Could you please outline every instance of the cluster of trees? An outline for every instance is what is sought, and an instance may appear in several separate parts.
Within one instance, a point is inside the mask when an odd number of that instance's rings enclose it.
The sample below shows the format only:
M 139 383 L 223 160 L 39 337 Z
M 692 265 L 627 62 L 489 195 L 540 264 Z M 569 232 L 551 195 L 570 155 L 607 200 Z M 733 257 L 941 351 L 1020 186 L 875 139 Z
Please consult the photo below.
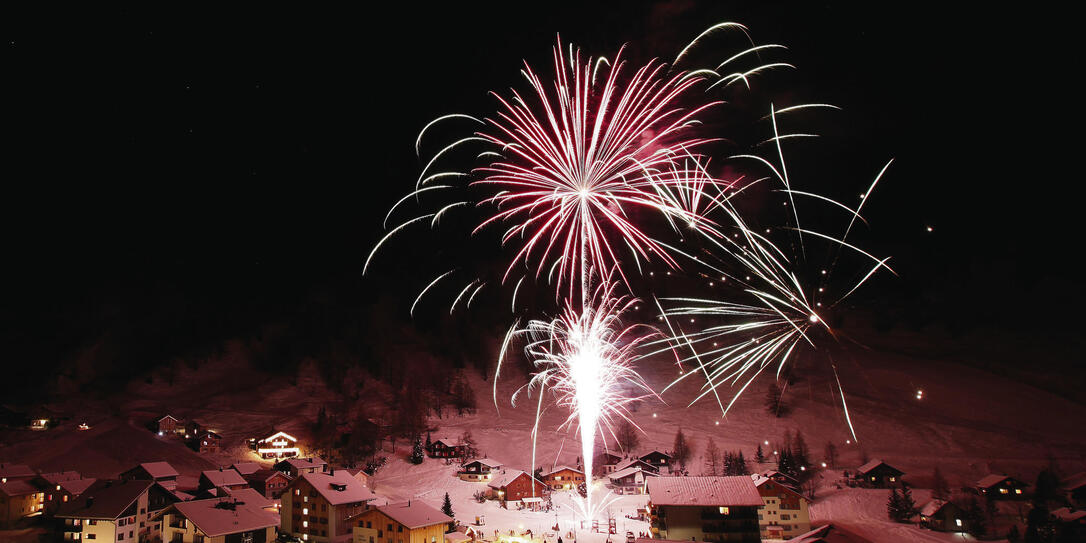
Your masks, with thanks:
M 902 523 L 909 522 L 911 518 L 918 513 L 918 509 L 914 499 L 908 486 L 902 483 L 900 493 L 897 487 L 893 487 L 887 504 L 887 512 L 890 519 Z
M 704 466 L 703 475 L 715 476 L 720 475 L 726 476 L 737 475 L 748 475 L 751 473 L 742 451 L 725 451 L 721 452 L 711 437 L 707 443 L 703 456 L 704 462 Z

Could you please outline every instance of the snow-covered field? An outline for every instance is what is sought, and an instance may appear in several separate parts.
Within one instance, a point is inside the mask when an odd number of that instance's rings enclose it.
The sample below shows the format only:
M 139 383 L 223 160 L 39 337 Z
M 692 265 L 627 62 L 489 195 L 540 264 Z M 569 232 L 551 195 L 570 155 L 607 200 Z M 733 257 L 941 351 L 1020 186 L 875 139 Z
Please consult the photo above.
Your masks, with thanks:
M 821 461 L 824 444 L 832 441 L 840 452 L 838 467 L 845 470 L 859 465 L 862 455 L 882 459 L 906 472 L 905 479 L 913 484 L 918 505 L 923 503 L 932 470 L 938 465 L 954 487 L 966 486 L 989 472 L 1006 472 L 1031 482 L 1051 454 L 1066 473 L 1086 469 L 1086 433 L 1080 431 L 1086 407 L 1057 396 L 957 362 L 956 355 L 928 358 L 913 354 L 853 349 L 833 353 L 859 443 L 852 441 L 833 374 L 824 363 L 811 362 L 787 392 L 789 415 L 777 419 L 762 408 L 768 379 L 753 384 L 725 418 L 712 394 L 688 408 L 703 383 L 694 375 L 636 408 L 632 419 L 645 430 L 637 453 L 670 448 L 677 429 L 682 428 L 699 458 L 710 436 L 721 450 L 740 450 L 751 460 L 757 443 L 778 441 L 785 431 L 802 431 L 814 460 Z M 0 460 L 28 463 L 41 469 L 76 469 L 90 476 L 110 476 L 138 461 L 168 460 L 188 477 L 206 468 L 252 457 L 242 443 L 260 430 L 272 426 L 304 436 L 320 405 L 335 399 L 310 367 L 292 382 L 251 369 L 233 355 L 199 368 L 178 372 L 172 384 L 159 380 L 130 384 L 107 402 L 90 403 L 75 399 L 58 407 L 73 417 L 65 426 L 46 432 L 14 432 L 0 446 Z M 483 484 L 463 482 L 453 476 L 456 467 L 428 458 L 420 467 L 406 463 L 407 442 L 402 442 L 373 480 L 376 492 L 386 500 L 421 499 L 438 507 L 448 491 L 458 519 L 467 524 L 485 516 L 485 530 L 552 532 L 557 514 L 502 510 L 495 502 L 477 503 L 470 497 Z M 482 454 L 501 461 L 511 468 L 530 470 L 533 449 L 530 437 L 536 403 L 525 400 L 514 408 L 508 400 L 524 378 L 509 376 L 498 381 L 496 407 L 492 393 L 493 380 L 471 379 L 480 405 L 476 413 L 433 420 L 433 437 L 455 437 L 470 429 Z M 885 520 L 886 491 L 836 488 L 829 483 L 821 489 L 811 509 L 814 524 L 830 522 L 874 541 L 945 541 L 962 537 L 937 534 Z M 199 420 L 224 436 L 227 450 L 213 457 L 200 456 L 171 440 L 159 438 L 141 426 L 166 412 Z M 535 466 L 573 465 L 580 454 L 577 436 L 554 431 L 567 415 L 553 408 L 545 412 L 535 453 Z M 620 533 L 648 531 L 647 524 L 625 518 L 645 503 L 645 497 L 622 497 L 611 507 Z M 673 364 L 648 361 L 638 367 L 650 385 L 658 391 L 681 375 Z M 569 493 L 561 493 L 554 498 L 562 535 L 573 526 Z M 90 432 L 75 432 L 74 425 L 84 418 L 94 426 Z M 730 390 L 721 390 L 722 402 L 728 402 Z M 700 461 L 689 471 L 699 474 Z

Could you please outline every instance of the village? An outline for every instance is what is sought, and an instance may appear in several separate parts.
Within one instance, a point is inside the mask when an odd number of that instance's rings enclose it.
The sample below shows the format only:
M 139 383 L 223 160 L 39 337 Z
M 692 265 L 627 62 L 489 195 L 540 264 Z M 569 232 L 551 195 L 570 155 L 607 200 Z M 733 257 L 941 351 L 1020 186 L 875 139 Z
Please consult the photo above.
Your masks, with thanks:
M 1053 470 L 1044 469 L 1033 484 L 1011 474 L 992 473 L 963 488 L 952 488 L 938 471 L 918 477 L 932 488 L 912 487 L 909 474 L 880 459 L 868 459 L 860 466 L 845 465 L 832 443 L 815 455 L 799 431 L 759 443 L 753 452 L 719 450 L 711 441 L 694 457 L 680 428 L 672 448 L 639 450 L 637 437 L 624 437 L 621 451 L 603 451 L 594 458 L 593 494 L 608 503 L 590 523 L 581 520 L 574 503 L 587 492 L 583 461 L 539 467 L 506 463 L 493 450 L 483 454 L 469 430 L 454 436 L 419 434 L 404 444 L 402 458 L 353 466 L 337 466 L 319 457 L 297 436 L 277 430 L 243 440 L 244 455 L 233 463 L 185 477 L 165 458 L 150 458 L 108 478 L 85 477 L 75 470 L 43 471 L 24 463 L 0 462 L 0 540 L 8 541 L 271 542 L 437 543 L 495 542 L 640 541 L 867 541 L 830 523 L 812 523 L 812 509 L 833 493 L 884 492 L 887 519 L 908 527 L 910 534 L 946 534 L 959 538 L 1016 540 L 1039 523 L 1070 542 L 1086 533 L 1086 471 L 1058 479 Z M 223 452 L 223 436 L 195 421 L 164 414 L 144 429 L 156 439 L 182 443 L 197 454 L 214 455 Z M 43 414 L 28 423 L 32 432 L 57 431 Z M 406 485 L 416 491 L 406 496 L 396 489 Z M 89 431 L 87 423 L 78 423 L 75 431 Z M 413 484 L 393 481 L 413 477 Z

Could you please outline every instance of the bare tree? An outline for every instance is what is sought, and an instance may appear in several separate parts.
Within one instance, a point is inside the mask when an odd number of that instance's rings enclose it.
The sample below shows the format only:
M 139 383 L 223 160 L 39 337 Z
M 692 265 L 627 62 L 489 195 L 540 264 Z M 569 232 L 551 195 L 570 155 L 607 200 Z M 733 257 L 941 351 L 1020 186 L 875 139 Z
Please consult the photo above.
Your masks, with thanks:
M 625 453 L 630 454 L 639 444 L 639 439 L 638 430 L 636 426 L 628 420 L 623 419 L 616 431 L 616 436 L 618 443 Z

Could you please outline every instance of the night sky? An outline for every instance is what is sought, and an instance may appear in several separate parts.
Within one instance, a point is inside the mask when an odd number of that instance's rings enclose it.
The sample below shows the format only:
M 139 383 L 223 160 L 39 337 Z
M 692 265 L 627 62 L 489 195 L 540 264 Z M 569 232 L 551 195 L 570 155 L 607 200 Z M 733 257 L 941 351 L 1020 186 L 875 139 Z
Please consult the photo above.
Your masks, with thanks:
M 1038 343 L 1077 335 L 1084 287 L 1077 266 L 1079 218 L 1075 152 L 1061 131 L 1075 126 L 1077 94 L 1062 82 L 1067 35 L 1039 14 L 951 11 L 943 4 L 897 11 L 823 3 L 678 2 L 595 5 L 548 3 L 514 12 L 507 7 L 468 3 L 434 10 L 403 1 L 376 11 L 206 11 L 14 14 L 4 17 L 4 199 L 4 300 L 0 315 L 0 361 L 32 376 L 62 366 L 104 334 L 156 344 L 129 357 L 159 358 L 187 351 L 193 345 L 246 334 L 268 322 L 315 322 L 351 314 L 366 323 L 385 313 L 403 321 L 414 294 L 433 274 L 391 252 L 372 278 L 360 272 L 388 206 L 411 188 L 421 166 L 412 149 L 419 127 L 448 112 L 486 113 L 495 106 L 485 92 L 520 84 L 520 60 L 545 68 L 556 31 L 594 54 L 609 54 L 627 42 L 633 59 L 670 58 L 703 28 L 726 19 L 745 23 L 758 43 L 784 43 L 799 72 L 780 76 L 771 91 L 787 99 L 831 102 L 845 109 L 829 118 L 818 159 L 825 169 L 803 181 L 823 192 L 862 190 L 887 159 L 896 159 L 864 213 L 873 223 L 864 247 L 892 258 L 901 278 L 883 277 L 855 301 L 929 326 L 1038 335 Z M 312 300 L 319 300 L 323 317 L 311 317 Z

